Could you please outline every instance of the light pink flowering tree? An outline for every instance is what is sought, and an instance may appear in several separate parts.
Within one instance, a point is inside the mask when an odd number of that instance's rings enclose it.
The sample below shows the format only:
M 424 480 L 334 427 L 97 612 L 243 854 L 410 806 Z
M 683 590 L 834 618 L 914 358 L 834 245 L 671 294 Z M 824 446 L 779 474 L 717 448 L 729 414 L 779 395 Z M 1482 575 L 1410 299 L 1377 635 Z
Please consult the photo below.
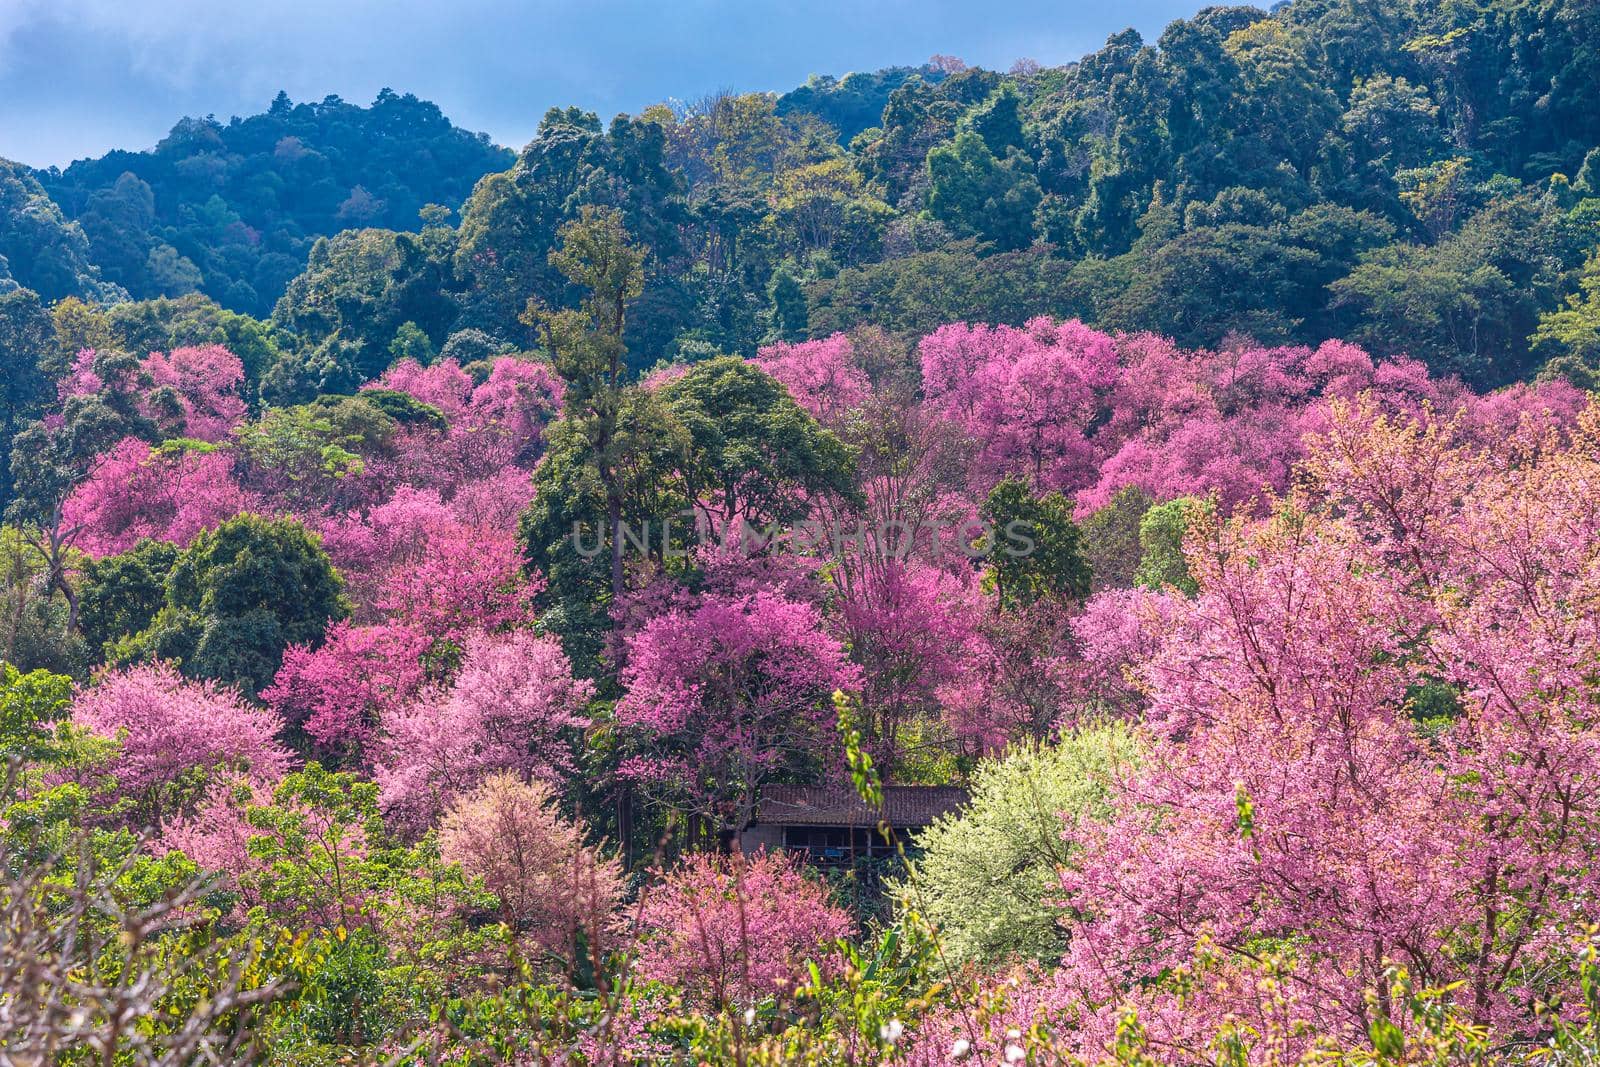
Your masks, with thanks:
M 247 704 L 235 690 L 214 683 L 185 680 L 169 665 L 158 663 L 106 674 L 79 695 L 72 708 L 73 722 L 94 732 L 120 741 L 120 749 L 107 768 L 115 795 L 133 801 L 132 823 L 157 827 L 188 806 L 204 790 L 209 776 L 223 774 L 271 784 L 289 768 L 290 755 L 277 738 L 282 723 L 273 712 Z
M 456 639 L 475 630 L 503 628 L 523 620 L 539 587 L 536 579 L 525 576 L 513 526 L 488 525 L 472 520 L 478 516 L 497 517 L 491 501 L 471 498 L 474 510 L 467 518 L 432 490 L 402 487 L 385 503 L 322 521 L 318 526 L 331 559 L 345 576 L 361 621 L 397 620 L 435 638 Z
M 444 432 L 428 429 L 409 430 L 400 443 L 400 464 L 411 484 L 432 486 L 448 498 L 460 484 L 493 476 L 513 466 L 527 472 L 543 452 L 543 429 L 560 411 L 564 385 L 551 367 L 540 361 L 505 356 L 494 360 L 484 381 L 479 385 L 453 360 L 439 361 L 424 368 L 411 361 L 402 361 L 369 387 L 398 390 L 439 409 L 449 422 Z
M 1076 490 L 1090 481 L 1096 458 L 1088 436 L 1105 394 L 1117 378 L 1117 353 L 1113 338 L 1074 321 L 1059 323 L 1043 318 L 1030 321 L 1025 328 L 948 325 L 922 339 L 923 390 L 931 407 L 963 428 L 977 442 L 973 486 L 982 493 L 1007 474 L 1027 476 L 1036 489 Z
M 501 917 L 523 943 L 567 968 L 575 967 L 586 954 L 601 959 L 623 897 L 624 878 L 619 864 L 585 842 L 583 827 L 558 813 L 554 790 L 542 780 L 525 781 L 513 774 L 497 773 L 452 804 L 440 824 L 439 847 L 443 860 L 460 864 L 465 874 L 482 878 L 486 888 L 500 900 Z
M 646 888 L 641 908 L 637 970 L 640 975 L 682 990 L 687 1001 L 712 1008 L 751 1003 L 770 996 L 790 996 L 807 960 L 823 961 L 833 941 L 851 934 L 853 925 L 847 915 L 830 901 L 825 888 L 805 875 L 794 860 L 783 854 L 760 853 L 753 857 L 699 853 L 687 855 L 660 883 Z
M 1600 412 L 1586 411 L 1569 439 L 1533 418 L 1488 452 L 1460 442 L 1459 428 L 1435 418 L 1390 418 L 1372 398 L 1330 407 L 1327 432 L 1311 443 L 1306 488 L 1265 519 L 1213 525 L 1192 535 L 1187 558 L 1200 587 L 1195 600 L 1170 600 L 1119 642 L 1148 703 L 1148 758 L 1124 785 L 1112 823 L 1068 826 L 1083 847 L 1081 865 L 1064 876 L 1064 896 L 1077 918 L 1064 970 L 1049 979 L 1056 1015 L 1077 1017 L 1088 1052 L 1113 1039 L 1117 1010 L 1131 997 L 1156 1041 L 1195 1056 L 1227 1017 L 1248 1018 L 1261 1007 L 1243 965 L 1269 951 L 1287 955 L 1291 1010 L 1315 1032 L 1361 1040 L 1375 1014 L 1405 1024 L 1387 997 L 1386 967 L 1403 964 L 1419 984 L 1448 988 L 1464 1012 L 1502 1041 L 1525 1036 L 1534 1003 L 1573 995 L 1569 947 L 1582 932 L 1600 881 L 1591 858 L 1600 841 L 1600 749 L 1588 696 L 1600 638 L 1592 596 L 1600 564 Z M 1199 954 L 1221 954 L 1202 995 L 1181 1000 L 1169 977 Z
M 864 406 L 873 392 L 866 374 L 854 361 L 853 342 L 845 334 L 836 334 L 826 339 L 792 344 L 782 343 L 760 349 L 755 363 L 785 386 L 797 403 L 826 426 L 838 427 L 850 413 Z
M 479 635 L 466 641 L 462 666 L 451 687 L 382 714 L 374 775 L 381 788 L 384 812 L 402 827 L 419 832 L 435 821 L 454 796 L 471 789 L 494 772 L 509 772 L 524 780 L 556 781 L 572 771 L 572 742 L 588 720 L 581 714 L 595 689 L 589 680 L 573 678 L 571 665 L 557 641 L 525 630 L 499 635 Z
M 990 607 L 969 567 L 964 576 L 914 559 L 888 559 L 863 568 L 855 580 L 841 584 L 835 623 L 861 673 L 861 719 L 856 725 L 885 776 L 897 777 L 908 759 L 928 759 L 935 753 L 906 751 L 906 736 L 933 743 L 952 731 L 975 752 L 1003 743 L 1004 731 L 983 713 L 988 706 L 986 682 L 991 674 L 990 651 L 981 628 Z

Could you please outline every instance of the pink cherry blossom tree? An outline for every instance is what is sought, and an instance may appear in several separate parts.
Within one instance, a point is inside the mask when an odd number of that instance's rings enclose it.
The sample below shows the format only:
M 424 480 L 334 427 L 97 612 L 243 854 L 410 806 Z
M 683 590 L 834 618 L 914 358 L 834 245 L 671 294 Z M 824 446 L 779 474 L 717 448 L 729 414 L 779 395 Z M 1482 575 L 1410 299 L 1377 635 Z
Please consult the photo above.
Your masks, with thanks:
M 761 785 L 784 776 L 818 777 L 830 772 L 833 722 L 830 693 L 857 685 L 857 673 L 837 641 L 825 633 L 816 607 L 761 591 L 741 596 L 707 595 L 691 606 L 675 608 L 651 620 L 628 641 L 621 681 L 626 692 L 615 711 L 630 750 L 619 771 L 623 778 L 639 782 L 660 803 L 682 807 L 711 822 L 725 841 L 750 821 Z
M 460 484 L 491 477 L 513 466 L 528 472 L 543 452 L 543 429 L 560 411 L 564 385 L 551 367 L 540 361 L 508 356 L 496 358 L 480 385 L 453 360 L 441 360 L 424 368 L 411 361 L 402 361 L 369 387 L 398 390 L 439 409 L 449 422 L 443 433 L 427 428 L 408 430 L 399 445 L 399 464 L 412 484 L 433 487 L 449 498 Z
M 94 732 L 120 741 L 120 748 L 107 769 L 115 796 L 133 801 L 130 822 L 158 826 L 190 805 L 210 775 L 225 774 L 271 784 L 289 768 L 290 754 L 277 739 L 282 723 L 273 712 L 247 704 L 236 691 L 212 682 L 185 681 L 171 666 L 159 663 L 107 673 L 79 695 L 72 708 L 73 722 Z
M 682 990 L 687 1000 L 713 1009 L 752 1003 L 769 996 L 786 997 L 792 993 L 807 960 L 825 962 L 832 942 L 851 933 L 853 925 L 845 913 L 830 902 L 826 889 L 803 873 L 795 861 L 782 854 L 760 853 L 753 857 L 700 853 L 688 855 L 657 884 L 644 889 L 636 969 L 640 975 Z
M 241 391 L 244 380 L 244 369 L 241 361 L 222 345 L 174 348 L 170 353 L 152 352 L 143 362 L 143 368 L 157 389 L 169 389 L 176 398 L 179 407 L 181 435 L 209 442 L 221 442 L 243 418 L 247 409 Z
M 346 578 L 361 621 L 403 620 L 405 624 L 436 638 L 457 638 L 474 630 L 503 628 L 528 617 L 532 597 L 540 590 L 536 580 L 524 574 L 514 527 L 486 525 L 465 519 L 435 491 L 401 487 L 385 504 L 323 520 L 319 525 L 327 552 Z M 472 497 L 474 509 L 493 506 Z
M 844 334 L 836 334 L 826 339 L 793 344 L 781 343 L 761 349 L 755 361 L 760 367 L 785 386 L 798 404 L 826 426 L 837 428 L 849 413 L 859 410 L 873 393 L 866 373 L 855 362 L 852 340 Z
M 128 438 L 119 443 L 72 492 L 63 506 L 63 524 L 76 531 L 76 546 L 95 557 L 124 552 L 146 537 L 185 546 L 202 531 L 240 513 L 257 508 L 258 500 L 233 480 L 231 459 L 224 450 L 167 445 L 154 449 L 138 439 Z
M 314 754 L 323 762 L 362 762 L 381 718 L 407 708 L 420 694 L 427 679 L 423 659 L 434 639 L 415 628 L 393 624 L 361 626 L 343 620 L 331 626 L 320 647 L 292 646 L 285 650 L 282 665 L 272 685 L 260 697 L 281 716 L 290 729 L 302 731 L 311 742 Z
M 1111 388 L 1117 377 L 1117 350 L 1112 338 L 1074 321 L 1059 323 L 1043 318 L 1030 321 L 1024 328 L 947 325 L 924 338 L 920 346 L 925 394 L 931 407 L 963 428 L 978 445 L 973 471 L 975 489 L 984 492 L 1007 473 L 1026 476 L 1038 490 L 1076 490 L 1090 481 L 1096 457 L 1087 435 L 1102 403 L 1102 394 Z
M 977 752 L 1004 743 L 1004 734 L 984 712 L 988 705 L 987 681 L 992 677 L 990 651 L 981 628 L 990 606 L 970 568 L 962 575 L 918 561 L 890 559 L 863 567 L 853 581 L 841 582 L 836 614 L 838 630 L 860 670 L 861 686 L 860 721 L 855 724 L 884 774 L 895 778 L 907 760 L 937 757 L 937 751 L 907 751 L 908 738 L 932 749 L 952 733 Z
M 1503 1041 L 1526 1037 L 1534 1001 L 1571 997 L 1575 973 L 1565 962 L 1600 880 L 1589 859 L 1600 840 L 1600 751 L 1584 696 L 1600 638 L 1587 598 L 1600 551 L 1595 494 L 1600 416 L 1591 408 L 1570 431 L 1531 421 L 1487 451 L 1464 440 L 1456 424 L 1431 416 L 1387 415 L 1379 397 L 1330 406 L 1326 431 L 1311 441 L 1303 490 L 1277 503 L 1270 517 L 1209 524 L 1191 533 L 1187 556 L 1199 596 L 1127 605 L 1141 620 L 1120 630 L 1105 618 L 1084 632 L 1097 657 L 1128 656 L 1128 676 L 1144 693 L 1150 744 L 1145 762 L 1121 787 L 1113 821 L 1067 826 L 1083 848 L 1081 864 L 1064 875 L 1064 896 L 1076 919 L 1064 970 L 1045 979 L 1057 1018 L 1070 1014 L 1091 1055 L 1114 1039 L 1116 1015 L 1131 998 L 1154 1039 L 1186 1056 L 1200 1055 L 1226 1018 L 1250 1019 L 1263 1010 L 1248 969 L 1276 945 L 1291 1012 L 1312 1032 L 1361 1040 L 1375 1016 L 1406 1026 L 1401 1006 L 1389 1002 L 1386 968 L 1402 964 L 1419 984 L 1448 989 L 1464 1014 Z M 1169 978 L 1210 955 L 1203 996 L 1188 996 Z
M 374 777 L 381 787 L 384 812 L 404 828 L 418 833 L 432 823 L 455 796 L 471 789 L 494 772 L 509 772 L 525 780 L 556 781 L 573 771 L 571 751 L 577 734 L 589 723 L 582 713 L 594 692 L 593 682 L 573 677 L 571 665 L 557 641 L 525 630 L 499 635 L 481 635 L 467 639 L 462 665 L 453 685 L 381 715 Z
M 453 803 L 440 823 L 439 846 L 443 860 L 460 864 L 465 874 L 482 878 L 486 888 L 500 900 L 502 918 L 522 942 L 567 969 L 576 966 L 585 954 L 602 959 L 623 897 L 624 881 L 619 864 L 585 842 L 582 826 L 559 815 L 554 790 L 541 780 L 525 781 L 513 774 L 496 773 Z

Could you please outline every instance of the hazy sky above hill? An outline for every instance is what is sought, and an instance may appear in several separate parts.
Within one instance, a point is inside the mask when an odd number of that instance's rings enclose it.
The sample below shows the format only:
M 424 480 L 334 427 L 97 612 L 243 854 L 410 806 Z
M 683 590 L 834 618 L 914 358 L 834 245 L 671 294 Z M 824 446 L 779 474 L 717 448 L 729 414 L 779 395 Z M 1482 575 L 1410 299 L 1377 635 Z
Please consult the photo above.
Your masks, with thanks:
M 229 116 L 262 111 L 281 87 L 297 102 L 333 94 L 366 105 L 384 85 L 437 102 L 452 120 L 515 148 L 527 142 L 546 107 L 576 103 L 608 117 L 669 97 L 692 99 L 714 89 L 785 90 L 814 72 L 838 74 L 922 61 L 935 52 L 956 55 L 970 63 L 1006 70 L 1019 56 L 1059 64 L 1100 46 L 1108 34 L 1132 25 L 1152 40 L 1168 22 L 1204 6 L 1197 0 L 1026 0 L 991 2 L 940 0 L 787 0 L 637 2 L 626 0 L 46 0 L 0 0 L 0 155 L 41 167 L 120 148 L 150 148 L 183 114 Z

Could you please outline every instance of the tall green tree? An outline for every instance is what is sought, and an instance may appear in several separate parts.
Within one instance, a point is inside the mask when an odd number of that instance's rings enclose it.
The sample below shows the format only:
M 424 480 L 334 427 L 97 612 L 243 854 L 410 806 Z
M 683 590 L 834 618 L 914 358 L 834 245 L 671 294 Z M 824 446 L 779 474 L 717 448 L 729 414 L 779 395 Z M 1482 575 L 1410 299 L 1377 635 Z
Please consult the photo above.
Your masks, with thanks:
M 998 156 L 979 133 L 969 128 L 958 134 L 952 143 L 931 150 L 927 156 L 929 214 L 953 228 L 959 235 L 976 235 L 1004 252 L 1023 248 L 1032 242 L 1034 214 L 1043 196 L 1028 159 L 1020 150 L 1011 149 Z
M 97 351 L 90 367 L 101 383 L 98 391 L 71 394 L 51 421 L 35 421 L 15 437 L 11 458 L 13 492 L 6 514 L 46 563 L 45 587 L 62 596 L 68 604 L 68 631 L 76 631 L 79 599 L 70 575 L 78 530 L 66 521 L 63 507 L 74 488 L 111 454 L 112 447 L 128 436 L 154 442 L 160 437 L 159 427 L 147 412 L 174 402 L 170 390 L 157 389 L 137 359 L 122 351 Z
M 1596 253 L 1587 262 L 1580 277 L 1579 292 L 1568 297 L 1565 306 L 1543 315 L 1531 340 L 1537 353 L 1548 360 L 1540 375 L 1546 377 L 1564 377 L 1586 391 L 1600 389 L 1600 253 Z
M 53 395 L 52 382 L 44 368 L 54 348 L 55 334 L 52 320 L 35 293 L 24 288 L 0 295 L 0 515 L 10 505 L 12 494 L 11 456 L 13 439 L 26 422 L 36 417 Z
M 1067 601 L 1083 598 L 1090 590 L 1091 572 L 1083 550 L 1082 533 L 1073 519 L 1073 505 L 1057 491 L 1034 497 L 1025 479 L 1005 478 L 994 487 L 980 511 L 991 532 L 990 569 L 1001 605 L 1013 609 L 1030 606 L 1044 599 Z
M 579 446 L 583 463 L 593 467 L 602 498 L 609 549 L 611 594 L 619 597 L 624 589 L 622 522 L 626 494 L 621 469 L 626 461 L 617 430 L 626 390 L 627 350 L 624 335 L 629 304 L 642 293 L 646 250 L 632 243 L 617 211 L 586 206 L 578 219 L 561 228 L 561 246 L 549 252 L 550 263 L 585 294 L 578 308 L 544 309 L 530 302 L 529 322 L 539 325 L 556 370 L 566 383 L 564 430 Z
M 685 498 L 720 531 L 741 520 L 755 528 L 794 522 L 807 514 L 814 499 L 825 494 L 851 496 L 854 492 L 854 454 L 834 433 L 823 428 L 789 396 L 784 387 L 763 370 L 738 357 L 718 357 L 699 364 L 661 390 L 662 401 L 687 434 L 689 451 L 681 470 Z

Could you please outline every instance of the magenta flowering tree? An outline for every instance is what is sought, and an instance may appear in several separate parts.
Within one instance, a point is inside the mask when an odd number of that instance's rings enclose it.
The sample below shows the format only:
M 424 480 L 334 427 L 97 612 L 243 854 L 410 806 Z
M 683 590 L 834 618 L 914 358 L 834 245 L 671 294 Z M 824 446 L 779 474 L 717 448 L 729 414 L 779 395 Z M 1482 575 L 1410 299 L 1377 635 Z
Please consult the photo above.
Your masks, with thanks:
M 1302 438 L 1326 425 L 1328 403 L 1368 392 L 1385 411 L 1413 416 L 1466 414 L 1457 431 L 1482 441 L 1530 416 L 1550 425 L 1570 425 L 1581 399 L 1570 387 L 1551 382 L 1477 399 L 1457 380 L 1431 378 L 1422 364 L 1402 359 L 1376 363 L 1359 347 L 1333 340 L 1318 346 L 1265 347 L 1231 343 L 1215 351 L 1181 350 L 1166 339 L 1149 335 L 1108 336 L 1075 323 L 1037 319 L 1022 328 L 947 325 L 924 338 L 919 347 L 927 409 L 961 429 L 973 445 L 968 474 L 972 491 L 982 494 L 1004 475 L 1024 476 L 1038 488 L 1072 491 L 1085 509 L 1097 509 L 1124 487 L 1135 486 L 1158 501 L 1186 495 L 1218 495 L 1225 511 L 1241 504 L 1260 505 L 1263 490 L 1285 491 L 1294 464 L 1305 455 Z
M 762 853 L 752 856 L 697 853 L 684 857 L 658 884 L 645 888 L 641 906 L 637 974 L 681 990 L 689 1001 L 712 1009 L 752 1003 L 771 996 L 788 998 L 800 980 L 807 960 L 825 963 L 833 941 L 848 936 L 854 927 L 847 915 L 830 901 L 826 888 L 806 876 L 794 860 L 782 854 Z
M 463 442 L 463 455 L 484 473 L 512 463 L 530 467 L 541 452 L 543 427 L 561 411 L 565 385 L 549 365 L 541 361 L 505 356 L 494 360 L 486 380 L 474 389 L 459 425 L 462 438 L 474 438 Z
M 454 359 L 439 360 L 425 366 L 412 359 L 404 359 L 397 362 L 367 388 L 400 391 L 436 408 L 451 420 L 459 419 L 468 406 L 475 384 L 473 380 Z
M 212 775 L 228 775 L 270 785 L 289 768 L 290 754 L 277 739 L 282 723 L 272 711 L 247 704 L 235 690 L 214 683 L 184 680 L 169 664 L 153 664 L 108 673 L 80 694 L 73 704 L 73 722 L 94 732 L 120 741 L 120 748 L 107 768 L 115 796 L 133 801 L 132 823 L 156 826 L 193 804 Z
M 234 481 L 231 458 L 223 451 L 201 447 L 163 447 L 156 449 L 137 439 L 127 437 L 108 453 L 74 489 L 63 505 L 63 524 L 76 532 L 76 546 L 95 557 L 124 552 L 145 537 L 185 546 L 202 531 L 257 505 L 257 499 Z
M 855 363 L 852 340 L 844 334 L 835 334 L 829 338 L 792 344 L 782 343 L 762 348 L 754 362 L 784 386 L 797 403 L 826 426 L 837 429 L 848 414 L 863 408 L 873 393 L 866 373 Z
M 1318 401 L 1323 397 L 1346 396 L 1378 386 L 1378 370 L 1364 351 L 1338 341 L 1316 347 L 1232 347 L 1215 352 L 1178 350 L 1163 338 L 1142 336 L 1118 339 L 1122 368 L 1108 408 L 1110 418 L 1095 436 L 1102 460 L 1093 484 L 1080 491 L 1078 501 L 1091 509 L 1101 506 L 1124 487 L 1135 486 L 1158 502 L 1186 495 L 1217 495 L 1225 510 L 1260 499 L 1263 490 L 1284 491 L 1294 464 L 1304 454 L 1301 437 L 1320 420 Z M 1390 364 L 1383 387 L 1385 398 L 1398 409 L 1419 410 L 1422 404 L 1450 404 L 1461 389 L 1432 382 L 1419 364 Z
M 1289 485 L 1292 468 L 1305 454 L 1304 438 L 1327 427 L 1331 405 L 1366 395 L 1378 409 L 1399 417 L 1450 420 L 1453 434 L 1464 440 L 1488 445 L 1529 418 L 1548 428 L 1572 426 L 1582 397 L 1562 382 L 1516 387 L 1483 397 L 1474 396 L 1457 380 L 1431 378 L 1421 363 L 1400 359 L 1376 364 L 1364 351 L 1341 341 L 1328 341 L 1317 347 L 1234 347 L 1212 352 L 1181 352 L 1159 337 L 1118 338 L 1122 369 L 1103 424 L 1094 436 L 1102 460 L 1094 483 L 1077 494 L 1080 504 L 1093 510 L 1126 486 L 1136 486 L 1158 501 L 1186 495 L 1218 495 L 1226 511 L 1246 502 L 1262 503 L 1263 488 L 1282 493 Z
M 402 487 L 385 503 L 364 511 L 348 513 L 320 523 L 325 549 L 345 577 L 360 621 L 397 620 L 435 638 L 455 639 L 471 631 L 502 628 L 526 618 L 539 581 L 525 574 L 513 527 L 466 520 L 434 491 Z M 483 497 L 468 498 L 477 515 L 493 520 L 506 517 L 496 509 L 491 485 Z
M 762 784 L 785 777 L 816 778 L 832 772 L 833 728 L 832 692 L 857 686 L 857 674 L 838 642 L 825 632 L 816 606 L 762 591 L 740 596 L 707 595 L 691 606 L 675 608 L 649 621 L 626 644 L 627 661 L 620 677 L 626 694 L 616 707 L 616 718 L 629 750 L 618 774 L 641 784 L 658 802 L 687 810 L 709 821 L 726 842 L 749 822 Z
M 498 530 L 515 530 L 521 514 L 534 499 L 533 481 L 527 472 L 516 468 L 508 468 L 457 486 L 450 502 L 451 508 L 459 520 L 470 526 Z
M 1075 713 L 1135 718 L 1143 713 L 1148 682 L 1143 670 L 1168 637 L 1175 621 L 1188 615 L 1186 604 L 1175 590 L 1138 587 L 1127 589 L 1107 589 L 1092 597 L 1069 623 L 1072 639 L 1066 663 L 1059 665 L 1071 673 L 1077 705 Z
M 320 647 L 289 646 L 272 685 L 260 697 L 279 714 L 290 729 L 304 732 L 320 762 L 362 762 L 382 716 L 400 711 L 417 699 L 427 679 L 423 659 L 434 639 L 415 628 L 394 624 L 359 626 L 346 620 L 333 624 Z
M 243 418 L 247 409 L 241 390 L 244 380 L 244 368 L 238 357 L 220 345 L 175 348 L 169 353 L 153 352 L 142 362 L 143 369 L 156 388 L 169 390 L 176 398 L 179 410 L 178 432 L 183 436 L 210 442 L 221 442 Z M 160 412 L 150 411 L 150 415 L 160 421 Z
M 855 724 L 886 777 L 897 777 L 907 762 L 937 757 L 936 747 L 951 735 L 966 748 L 979 752 L 1005 743 L 1006 730 L 985 711 L 990 710 L 986 683 L 992 678 L 992 659 L 981 627 L 991 608 L 970 568 L 960 574 L 919 561 L 887 558 L 862 567 L 851 581 L 841 581 L 835 623 L 860 671 L 860 720 Z M 924 750 L 907 750 L 908 739 Z
M 564 385 L 551 367 L 540 361 L 504 356 L 494 360 L 484 381 L 479 385 L 453 360 L 442 360 L 424 368 L 412 361 L 402 361 L 369 387 L 398 390 L 439 409 L 449 422 L 443 433 L 432 429 L 411 429 L 400 444 L 401 462 L 413 484 L 432 486 L 448 497 L 463 483 L 492 477 L 512 467 L 529 471 L 543 451 L 543 429 L 560 411 Z
M 1096 456 L 1087 434 L 1118 374 L 1117 353 L 1113 338 L 1074 321 L 1059 323 L 1043 318 L 1030 321 L 1024 328 L 947 325 L 924 338 L 920 344 L 924 392 L 931 407 L 963 428 L 976 444 L 972 487 L 982 493 L 1009 473 L 1026 477 L 1037 490 L 1076 490 L 1091 481 Z
M 384 812 L 406 829 L 420 832 L 435 821 L 453 797 L 474 787 L 492 773 L 507 772 L 526 780 L 558 781 L 572 771 L 573 739 L 589 723 L 583 712 L 594 691 L 593 683 L 573 676 L 571 665 L 557 641 L 525 630 L 498 635 L 480 635 L 467 639 L 461 668 L 450 689 L 433 692 L 410 704 L 385 711 L 381 718 L 374 777 L 381 787 Z

